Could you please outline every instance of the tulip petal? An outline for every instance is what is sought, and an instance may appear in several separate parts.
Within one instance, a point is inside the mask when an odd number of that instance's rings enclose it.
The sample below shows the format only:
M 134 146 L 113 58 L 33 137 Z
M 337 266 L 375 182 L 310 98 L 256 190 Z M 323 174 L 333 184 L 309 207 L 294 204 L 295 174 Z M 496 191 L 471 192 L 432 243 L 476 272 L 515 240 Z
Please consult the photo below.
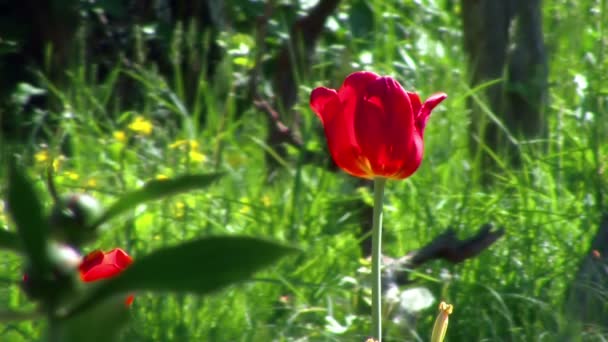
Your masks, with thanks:
M 310 105 L 313 110 L 321 120 L 323 124 L 329 150 L 335 163 L 341 168 L 350 174 L 359 177 L 366 177 L 366 172 L 359 165 L 358 161 L 361 157 L 360 150 L 354 136 L 354 131 L 352 123 L 352 114 L 348 118 L 344 111 L 338 93 L 332 89 L 320 87 L 313 90 L 310 100 Z
M 417 133 L 419 132 L 414 132 L 411 139 L 409 143 L 408 153 L 406 161 L 402 166 L 399 172 L 395 173 L 391 178 L 396 179 L 403 179 L 408 177 L 412 175 L 419 167 L 423 159 L 424 150 L 424 146 L 422 137 Z
M 115 265 L 121 269 L 125 269 L 128 266 L 133 262 L 131 257 L 123 250 L 119 248 L 117 248 L 113 250 L 106 254 L 106 259 L 103 261 L 106 263 L 110 263 Z
M 369 85 L 381 77 L 373 72 L 361 71 L 350 74 L 345 80 L 342 86 L 339 91 L 340 98 L 343 103 L 351 100 L 355 100 L 361 98 L 365 94 L 367 89 Z
M 421 102 L 419 95 L 417 93 L 413 92 L 406 91 L 411 103 L 413 112 L 416 118 L 419 113 L 422 105 Z
M 86 282 L 94 281 L 112 277 L 118 274 L 126 268 L 132 263 L 132 258 L 120 248 L 117 248 L 107 253 L 98 250 L 91 253 L 85 257 L 79 268 L 81 279 Z
M 87 255 L 88 256 L 85 256 L 79 267 L 79 270 L 81 273 L 85 273 L 102 263 L 105 257 L 103 252 L 99 250 L 95 250 Z
M 112 264 L 102 264 L 93 268 L 87 272 L 81 274 L 81 279 L 86 282 L 90 282 L 103 279 L 110 278 L 116 275 L 123 270 Z
M 341 100 L 344 111 L 348 121 L 352 126 L 357 106 L 359 106 L 361 101 L 363 98 L 369 85 L 381 77 L 375 73 L 362 71 L 353 73 L 348 75 L 339 91 L 340 100 Z
M 420 159 L 416 150 L 417 145 L 413 143 L 413 135 L 416 134 L 414 127 L 414 117 L 409 96 L 397 81 L 389 77 L 382 77 L 369 85 L 364 100 L 364 104 L 356 114 L 355 125 L 357 141 L 361 147 L 363 155 L 369 159 L 375 175 L 393 178 L 396 174 L 401 174 L 404 166 L 411 163 L 419 163 Z
M 448 96 L 444 93 L 437 93 L 430 96 L 423 104 L 421 108 L 416 117 L 416 128 L 422 137 L 427 122 L 432 110 Z
M 314 89 L 311 93 L 310 100 L 310 105 L 313 110 L 321 120 L 323 124 L 331 119 L 337 112 L 328 107 L 326 111 L 327 104 L 333 101 L 337 98 L 337 92 L 333 89 L 323 87 L 319 87 Z

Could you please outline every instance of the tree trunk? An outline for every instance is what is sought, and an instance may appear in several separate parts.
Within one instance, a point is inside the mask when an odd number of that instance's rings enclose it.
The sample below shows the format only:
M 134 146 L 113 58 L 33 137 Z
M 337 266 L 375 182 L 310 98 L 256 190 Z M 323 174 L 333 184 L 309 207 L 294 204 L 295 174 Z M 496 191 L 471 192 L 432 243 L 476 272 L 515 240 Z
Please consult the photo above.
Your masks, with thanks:
M 546 131 L 543 111 L 546 102 L 548 68 L 542 32 L 541 7 L 541 0 L 462 0 L 462 10 L 464 37 L 464 46 L 468 56 L 470 83 L 472 89 L 492 80 L 500 81 L 482 89 L 469 99 L 469 107 L 472 113 L 470 142 L 471 152 L 480 159 L 484 170 L 493 170 L 496 165 L 490 154 L 495 153 L 505 158 L 510 166 L 516 166 L 521 162 L 520 155 L 523 141 L 543 137 Z
M 305 75 L 310 65 L 310 58 L 314 51 L 315 46 L 322 33 L 326 20 L 334 13 L 341 0 L 321 0 L 305 15 L 299 19 L 291 26 L 289 40 L 285 42 L 280 50 L 271 61 L 275 66 L 272 74 L 275 97 L 275 107 L 278 113 L 289 113 L 297 101 L 298 85 L 298 75 Z M 269 120 L 269 132 L 265 142 L 281 157 L 285 156 L 287 152 L 283 144 L 285 136 L 283 132 L 276 130 L 276 120 Z M 274 157 L 267 153 L 266 157 L 270 178 L 278 165 Z M 290 123 L 297 127 L 300 120 L 296 111 Z
M 23 114 L 19 112 L 23 110 L 12 103 L 11 96 L 20 82 L 33 83 L 36 78 L 31 70 L 42 70 L 50 81 L 56 85 L 61 84 L 65 77 L 65 70 L 72 52 L 72 40 L 76 33 L 79 23 L 78 0 L 54 0 L 50 1 L 24 0 L 16 1 L 0 0 L 0 40 L 13 41 L 17 42 L 14 51 L 0 53 L 0 111 L 0 133 L 4 138 L 21 140 L 28 136 L 30 128 L 23 123 L 32 121 L 30 114 Z
M 605 327 L 608 326 L 608 307 L 606 304 L 606 292 L 608 281 L 608 214 L 604 214 L 592 243 L 590 250 L 583 259 L 567 293 L 567 298 L 565 308 L 566 313 L 573 319 L 571 329 L 576 332 L 576 323 L 591 326 Z

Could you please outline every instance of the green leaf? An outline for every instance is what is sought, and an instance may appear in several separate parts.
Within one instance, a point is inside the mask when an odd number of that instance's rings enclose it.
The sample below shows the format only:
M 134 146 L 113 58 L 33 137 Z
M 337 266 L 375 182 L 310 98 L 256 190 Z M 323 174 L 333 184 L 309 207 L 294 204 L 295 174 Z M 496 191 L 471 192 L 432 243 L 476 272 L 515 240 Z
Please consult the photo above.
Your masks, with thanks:
M 261 239 L 246 237 L 210 237 L 201 239 L 189 241 L 179 245 L 158 250 L 146 256 L 135 260 L 133 264 L 117 277 L 108 280 L 93 289 L 91 295 L 68 314 L 71 316 L 113 295 L 130 293 L 138 291 L 185 292 L 204 295 L 228 285 L 248 279 L 253 273 L 286 255 L 297 251 L 297 249 Z
M 12 218 L 17 228 L 17 233 L 20 238 L 23 250 L 28 257 L 33 272 L 44 274 L 50 270 L 50 263 L 48 259 L 47 246 L 47 241 L 48 229 L 46 220 L 44 219 L 42 206 L 31 181 L 27 177 L 25 171 L 18 166 L 15 159 L 12 157 L 9 165 L 9 174 L 7 194 L 8 212 Z
M 22 250 L 19 239 L 19 236 L 15 233 L 0 228 L 0 249 L 2 249 L 11 250 L 15 252 L 19 252 Z
M 49 329 L 53 338 L 51 341 L 71 342 L 94 341 L 103 341 L 110 342 L 119 340 L 119 336 L 122 330 L 128 323 L 131 316 L 129 309 L 125 304 L 125 298 L 113 297 L 97 303 L 79 314 L 63 320 L 51 320 Z
M 221 173 L 212 173 L 210 174 L 186 175 L 173 179 L 159 180 L 154 180 L 149 182 L 140 189 L 131 192 L 124 195 L 104 212 L 101 216 L 92 226 L 93 228 L 99 226 L 114 217 L 119 215 L 132 208 L 142 203 L 197 189 L 200 189 L 208 186 L 222 175 Z
M 120 292 L 140 290 L 188 292 L 203 294 L 220 288 L 231 283 L 247 279 L 257 270 L 266 266 L 289 253 L 296 251 L 294 248 L 285 246 L 269 241 L 247 237 L 209 237 L 202 239 L 189 241 L 177 246 L 160 249 L 134 262 L 130 267 L 108 284 L 109 292 Z

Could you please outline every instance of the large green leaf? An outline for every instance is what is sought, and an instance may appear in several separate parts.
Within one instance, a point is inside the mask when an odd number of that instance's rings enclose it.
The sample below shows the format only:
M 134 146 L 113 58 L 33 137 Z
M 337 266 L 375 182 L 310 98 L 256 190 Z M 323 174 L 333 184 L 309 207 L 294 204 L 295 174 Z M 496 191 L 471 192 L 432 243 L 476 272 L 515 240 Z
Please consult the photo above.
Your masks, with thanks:
M 125 298 L 115 297 L 99 302 L 78 314 L 68 319 L 50 321 L 49 331 L 51 332 L 53 338 L 48 342 L 70 342 L 99 341 L 106 342 L 119 341 L 119 336 L 122 330 L 128 323 L 131 315 L 128 308 L 125 304 Z
M 21 247 L 19 239 L 19 236 L 15 233 L 0 228 L 0 249 L 11 250 L 15 252 L 19 252 L 21 251 Z
M 248 279 L 253 273 L 286 255 L 297 251 L 297 249 L 261 239 L 246 237 L 209 237 L 201 239 L 189 241 L 179 245 L 158 250 L 146 256 L 135 260 L 133 264 L 117 277 L 108 280 L 93 289 L 91 295 L 75 309 L 71 311 L 71 315 L 78 313 L 100 301 L 117 294 L 141 291 L 151 291 L 192 293 L 203 295 L 233 283 Z
M 128 210 L 133 208 L 142 203 L 185 192 L 206 187 L 221 176 L 221 173 L 212 173 L 210 174 L 186 175 L 172 179 L 160 180 L 154 180 L 149 182 L 140 189 L 128 193 L 122 196 L 102 214 L 102 216 L 92 226 L 97 227 L 110 219 L 123 213 Z
M 33 272 L 45 273 L 50 270 L 50 264 L 48 259 L 47 244 L 48 229 L 46 220 L 44 219 L 42 206 L 31 181 L 27 177 L 25 171 L 18 166 L 15 159 L 11 158 L 9 165 L 9 174 L 7 194 L 8 212 L 11 216 L 16 226 L 23 250 L 28 257 Z

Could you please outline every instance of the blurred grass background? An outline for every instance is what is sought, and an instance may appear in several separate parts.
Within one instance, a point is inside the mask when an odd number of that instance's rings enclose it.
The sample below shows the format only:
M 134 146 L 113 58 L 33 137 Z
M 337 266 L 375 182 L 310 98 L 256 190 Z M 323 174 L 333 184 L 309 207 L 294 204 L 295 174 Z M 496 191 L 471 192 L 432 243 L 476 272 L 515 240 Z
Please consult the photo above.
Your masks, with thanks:
M 1 139 L 3 157 L 10 151 L 17 151 L 30 162 L 43 190 L 44 168 L 54 161 L 58 186 L 61 192 L 87 191 L 108 203 L 119 193 L 140 186 L 147 180 L 190 172 L 225 171 L 227 176 L 206 191 L 184 195 L 140 208 L 124 220 L 115 221 L 95 248 L 124 247 L 135 259 L 150 250 L 197 236 L 223 234 L 241 234 L 268 238 L 299 245 L 304 252 L 259 275 L 257 280 L 229 288 L 206 298 L 184 295 L 137 295 L 123 341 L 363 341 L 369 325 L 364 278 L 357 271 L 361 266 L 359 215 L 348 208 L 349 199 L 369 196 L 369 191 L 347 175 L 304 163 L 300 150 L 289 148 L 269 178 L 267 129 L 262 113 L 251 103 L 243 103 L 244 82 L 256 63 L 256 33 L 237 26 L 264 9 L 259 1 L 230 2 L 232 25 L 217 34 L 217 42 L 226 53 L 214 63 L 215 77 L 208 78 L 205 54 L 211 43 L 209 35 L 187 23 L 171 28 L 167 48 L 157 50 L 171 62 L 172 73 L 163 72 L 151 59 L 143 41 L 164 33 L 159 26 L 133 25 L 130 32 L 134 60 L 110 65 L 103 77 L 99 77 L 100 62 L 83 52 L 64 67 L 64 80 L 56 83 L 43 68 L 32 71 L 33 80 L 14 91 L 13 100 L 44 92 L 48 99 L 44 106 L 23 115 L 33 133 L 23 140 Z M 440 90 L 450 95 L 432 114 L 425 135 L 426 152 L 422 166 L 410 180 L 388 183 L 385 213 L 384 253 L 399 257 L 426 244 L 451 225 L 462 238 L 472 235 L 486 221 L 506 228 L 507 235 L 477 258 L 455 265 L 437 261 L 424 266 L 414 285 L 428 288 L 436 299 L 455 304 L 447 337 L 448 341 L 570 341 L 564 334 L 570 320 L 564 315 L 566 294 L 581 259 L 586 255 L 606 202 L 608 153 L 607 18 L 605 0 L 543 1 L 544 30 L 549 60 L 549 99 L 546 111 L 548 130 L 546 151 L 534 144 L 526 145 L 521 168 L 492 172 L 493 184 L 481 185 L 478 176 L 485 171 L 468 150 L 469 111 L 466 100 L 482 90 L 469 88 L 458 2 L 429 0 L 394 2 L 372 0 L 343 3 L 329 19 L 322 38 L 313 55 L 310 72 L 300 75 L 296 109 L 301 115 L 297 127 L 306 147 L 314 152 L 326 149 L 318 120 L 308 107 L 308 92 L 318 85 L 337 88 L 350 71 L 367 70 L 396 77 L 406 89 L 418 91 L 423 99 Z M 0 256 L 0 308 L 29 309 L 33 308 L 19 288 L 22 266 L 18 257 L 3 251 Z M 387 319 L 385 341 L 427 341 L 436 312 L 436 304 L 416 314 L 416 323 L 409 326 Z M 268 47 L 279 46 L 294 18 L 310 8 L 312 2 L 298 1 L 269 21 Z M 40 339 L 44 322 L 0 322 L 1 341 L 34 341 Z M 604 341 L 606 327 L 588 327 L 576 333 L 580 340 Z M 75 40 L 82 51 L 96 42 L 86 40 L 86 23 Z M 261 79 L 257 87 L 268 97 L 275 95 L 269 80 Z M 195 71 L 182 67 L 194 61 L 204 64 Z M 0 212 L 0 226 L 11 227 L 4 214 Z M 192 272 L 196 272 L 196 260 L 192 260 Z

